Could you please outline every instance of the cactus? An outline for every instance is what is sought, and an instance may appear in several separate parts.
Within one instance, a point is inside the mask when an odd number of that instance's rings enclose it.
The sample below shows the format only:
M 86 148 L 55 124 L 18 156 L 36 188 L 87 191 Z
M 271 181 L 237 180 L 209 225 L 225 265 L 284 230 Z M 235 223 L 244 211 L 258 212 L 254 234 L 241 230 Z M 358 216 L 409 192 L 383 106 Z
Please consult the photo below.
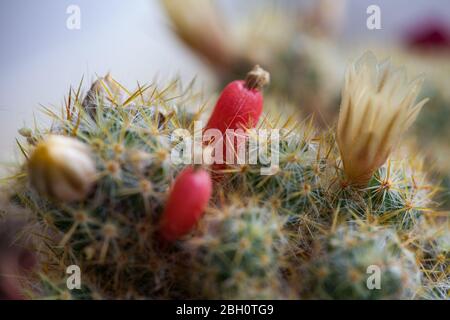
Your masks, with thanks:
M 288 10 L 276 6 L 264 7 L 256 12 L 252 11 L 243 19 L 234 19 L 232 24 L 227 22 L 226 16 L 221 10 L 220 5 L 204 1 L 195 1 L 194 9 L 187 14 L 183 7 L 186 1 L 176 0 L 162 0 L 176 35 L 189 48 L 200 57 L 206 58 L 214 68 L 220 83 L 227 83 L 229 79 L 242 76 L 252 64 L 259 63 L 271 70 L 277 70 L 272 76 L 271 94 L 294 101 L 305 114 L 316 114 L 315 120 L 325 128 L 331 126 L 338 114 L 339 89 L 344 69 L 345 59 L 344 54 L 347 50 L 340 49 L 335 34 L 342 26 L 345 10 L 345 1 L 317 1 L 310 9 L 294 10 L 295 6 Z M 426 108 L 430 111 L 420 113 L 413 133 L 426 151 L 428 158 L 434 165 L 432 170 L 443 179 L 442 187 L 449 190 L 450 170 L 447 159 L 450 152 L 447 141 L 450 135 L 447 124 L 450 111 L 450 99 L 448 94 L 450 62 L 449 57 L 438 50 L 432 54 L 424 54 L 409 47 L 389 47 L 381 46 L 376 51 L 387 52 L 417 74 L 426 74 L 425 88 L 420 95 L 431 99 Z M 445 207 L 450 209 L 450 192 L 441 195 Z M 199 28 L 206 24 L 210 28 Z M 197 19 L 187 19 L 193 15 Z M 331 17 L 328 12 L 334 12 Z
M 440 240 L 437 235 L 425 236 L 426 222 L 437 220 L 438 213 L 434 197 L 437 190 L 422 164 L 420 155 L 411 157 L 412 150 L 407 143 L 400 150 L 393 147 L 400 138 L 400 131 L 372 146 L 370 139 L 359 143 L 363 150 L 371 150 L 383 143 L 383 159 L 366 163 L 355 162 L 345 132 L 317 130 L 311 120 L 299 122 L 292 117 L 263 115 L 255 130 L 279 129 L 279 140 L 260 144 L 267 147 L 267 154 L 248 164 L 228 164 L 219 170 L 221 178 L 214 183 L 210 203 L 205 198 L 189 227 L 168 243 L 160 241 L 161 219 L 168 202 L 171 187 L 187 165 L 171 161 L 171 151 L 181 146 L 172 141 L 171 134 L 177 129 L 195 130 L 194 121 L 204 117 L 204 102 L 192 86 L 184 87 L 177 80 L 164 87 L 154 84 L 129 91 L 109 76 L 94 84 L 82 100 L 81 90 L 71 91 L 61 114 L 45 109 L 54 122 L 49 129 L 20 130 L 25 139 L 17 141 L 26 161 L 8 181 L 4 192 L 13 204 L 26 209 L 32 214 L 32 224 L 39 225 L 40 265 L 32 277 L 36 283 L 28 290 L 31 297 L 90 299 L 97 298 L 140 298 L 155 299 L 178 298 L 431 298 L 447 298 L 444 288 L 448 288 L 448 269 L 439 264 L 439 277 L 427 277 L 432 266 L 424 262 Z M 367 292 L 363 287 L 368 262 L 386 267 L 381 291 Z M 83 290 L 76 292 L 64 289 L 65 267 L 72 264 L 80 266 L 83 276 Z M 58 149 L 60 144 L 53 144 L 55 135 L 64 145 L 64 152 L 41 152 Z M 409 125 L 419 105 L 405 124 L 402 117 L 402 130 Z M 176 198 L 176 207 L 184 205 L 181 192 Z M 80 170 L 70 161 L 82 161 L 84 170 Z M 248 130 L 245 135 L 249 140 L 256 131 Z M 264 109 L 278 111 L 276 106 L 265 105 Z M 339 288 L 334 295 L 329 289 L 330 285 Z M 347 266 L 357 273 L 341 272 Z M 327 275 L 314 272 L 327 268 Z M 406 97 L 415 97 L 414 88 Z M 445 237 L 449 231 L 446 227 L 442 232 Z M 438 253 L 433 260 L 442 261 Z M 201 172 L 216 169 L 204 167 Z M 279 158 L 279 162 L 266 161 Z
M 37 142 L 22 149 L 31 164 L 29 171 L 35 173 L 38 168 L 41 173 L 41 181 L 46 181 L 45 190 L 61 191 L 67 183 L 75 183 L 75 179 L 64 171 L 79 173 L 79 159 L 88 162 L 78 156 L 81 143 L 84 158 L 88 148 L 95 165 L 95 185 L 89 193 L 85 187 L 77 196 L 69 199 L 51 197 L 34 183 L 29 186 L 23 175 L 17 179 L 12 196 L 12 200 L 33 210 L 39 222 L 44 224 L 46 230 L 57 231 L 56 237 L 52 234 L 52 245 L 62 265 L 78 264 L 82 269 L 87 285 L 94 284 L 101 295 L 117 298 L 126 297 L 166 297 L 170 281 L 170 270 L 164 257 L 166 253 L 160 250 L 153 237 L 169 186 L 181 167 L 170 162 L 171 144 L 169 134 L 173 128 L 182 128 L 187 109 L 175 117 L 176 107 L 170 100 L 177 84 L 173 82 L 166 88 L 151 88 L 152 93 L 144 98 L 145 88 L 139 88 L 134 92 L 128 93 L 127 101 L 117 105 L 111 100 L 105 105 L 97 95 L 94 118 L 91 110 L 85 110 L 79 94 L 71 92 L 71 105 L 66 105 L 62 117 L 47 109 L 55 123 L 49 130 L 33 132 L 32 138 Z M 60 153 L 56 152 L 49 158 L 37 158 L 41 151 L 53 148 L 54 139 L 68 142 Z M 48 163 L 62 163 L 60 178 L 54 176 L 52 171 L 43 171 Z M 91 101 L 94 93 L 90 91 L 87 96 Z M 86 174 L 82 174 L 79 179 L 89 178 Z M 181 95 L 177 102 L 184 103 Z M 63 177 L 70 178 L 65 183 Z M 89 166 L 89 176 L 92 171 Z M 64 272 L 56 271 L 58 275 Z
M 203 298 L 226 299 L 232 298 L 237 299 L 249 298 L 254 299 L 277 299 L 283 297 L 280 269 L 283 253 L 283 248 L 287 243 L 282 231 L 284 221 L 276 213 L 266 208 L 250 203 L 246 205 L 232 205 L 211 213 L 205 220 L 197 234 L 183 244 L 185 252 L 189 253 L 193 274 L 189 277 L 191 281 L 189 285 L 191 296 Z
M 315 253 L 308 266 L 307 277 L 309 282 L 305 290 L 305 295 L 311 298 L 330 299 L 412 299 L 420 286 L 420 274 L 413 253 L 404 248 L 393 230 L 368 226 L 367 231 L 363 226 L 341 226 L 324 240 L 320 239 L 317 245 L 319 252 Z M 375 266 L 380 272 L 380 283 L 374 289 L 368 286 L 371 265 Z

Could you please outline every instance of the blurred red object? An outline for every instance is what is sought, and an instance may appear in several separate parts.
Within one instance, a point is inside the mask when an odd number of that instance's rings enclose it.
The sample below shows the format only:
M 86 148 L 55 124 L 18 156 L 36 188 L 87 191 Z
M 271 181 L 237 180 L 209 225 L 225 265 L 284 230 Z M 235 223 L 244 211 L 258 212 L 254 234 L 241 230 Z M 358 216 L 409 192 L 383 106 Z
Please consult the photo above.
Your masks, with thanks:
M 415 49 L 429 51 L 440 50 L 444 49 L 446 50 L 450 49 L 450 31 L 448 26 L 444 23 L 435 17 L 432 17 L 422 22 L 417 23 L 407 32 L 406 37 L 406 44 L 410 47 Z
M 16 241 L 17 235 L 23 226 L 23 222 L 11 220 L 8 220 L 0 222 L 0 300 L 19 300 L 26 299 L 22 292 L 21 279 L 26 272 L 31 270 L 36 266 L 37 260 L 34 254 L 22 246 Z

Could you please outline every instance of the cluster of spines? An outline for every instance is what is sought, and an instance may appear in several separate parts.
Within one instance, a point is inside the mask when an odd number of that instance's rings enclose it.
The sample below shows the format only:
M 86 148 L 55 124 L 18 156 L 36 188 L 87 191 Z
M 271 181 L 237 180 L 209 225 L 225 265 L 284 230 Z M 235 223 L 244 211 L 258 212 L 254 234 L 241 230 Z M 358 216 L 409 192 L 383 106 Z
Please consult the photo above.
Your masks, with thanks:
M 450 240 L 449 236 L 450 222 L 446 213 L 441 213 L 437 212 L 431 217 L 422 221 L 412 230 L 405 237 L 405 241 L 410 249 L 415 252 L 416 260 L 422 274 L 422 287 L 418 294 L 418 298 L 425 299 L 436 299 L 447 300 L 450 293 Z

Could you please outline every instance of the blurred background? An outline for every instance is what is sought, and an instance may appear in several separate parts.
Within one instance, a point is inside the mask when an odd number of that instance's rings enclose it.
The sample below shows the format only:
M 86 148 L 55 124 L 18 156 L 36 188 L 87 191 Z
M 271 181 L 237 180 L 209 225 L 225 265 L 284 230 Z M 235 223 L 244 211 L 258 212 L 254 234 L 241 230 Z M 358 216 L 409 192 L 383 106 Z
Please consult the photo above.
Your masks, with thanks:
M 76 87 L 84 76 L 84 90 L 97 77 L 110 71 L 116 79 L 126 86 L 135 87 L 137 82 L 149 83 L 156 77 L 162 81 L 178 74 L 183 80 L 196 77 L 201 85 L 212 90 L 231 77 L 241 74 L 248 63 L 257 62 L 279 68 L 278 76 L 290 80 L 289 72 L 299 64 L 307 65 L 297 72 L 304 74 L 309 65 L 318 66 L 314 73 L 321 74 L 324 68 L 328 74 L 319 85 L 306 88 L 330 87 L 333 92 L 332 101 L 339 98 L 334 83 L 339 87 L 343 70 L 360 52 L 369 49 L 391 55 L 391 48 L 399 47 L 408 54 L 411 47 L 431 47 L 411 58 L 415 66 L 417 61 L 435 61 L 434 49 L 439 59 L 448 60 L 448 34 L 450 27 L 450 7 L 447 0 L 398 0 L 262 1 L 214 0 L 214 13 L 198 8 L 198 4 L 205 1 L 185 1 L 182 8 L 172 8 L 169 1 L 143 0 L 124 1 L 120 0 L 1 0 L 0 5 L 0 134 L 0 162 L 11 162 L 18 156 L 14 139 L 19 128 L 33 125 L 33 117 L 44 118 L 39 113 L 39 105 L 60 107 L 71 85 Z M 188 37 L 195 37 L 195 25 L 189 31 L 189 18 L 207 30 L 211 30 L 208 18 L 217 23 L 216 15 L 220 16 L 219 30 L 223 26 L 223 42 L 240 43 L 239 62 L 228 68 L 198 48 L 193 49 L 183 32 L 193 32 Z M 280 97 L 283 93 L 295 104 L 326 104 L 308 96 L 300 89 L 284 87 L 278 91 Z M 381 30 L 369 30 L 366 24 L 369 15 L 366 9 L 371 5 L 380 6 Z M 70 30 L 66 24 L 71 14 L 66 9 L 75 4 L 80 10 L 80 29 Z M 439 112 L 438 116 L 446 127 L 448 119 Z M 299 63 L 292 55 L 292 50 L 299 50 Z M 199 34 L 200 42 L 204 44 L 208 35 Z M 188 18 L 179 15 L 178 9 L 187 14 Z M 436 88 L 431 88 L 436 91 L 446 91 Z M 166 15 L 171 12 L 171 19 Z

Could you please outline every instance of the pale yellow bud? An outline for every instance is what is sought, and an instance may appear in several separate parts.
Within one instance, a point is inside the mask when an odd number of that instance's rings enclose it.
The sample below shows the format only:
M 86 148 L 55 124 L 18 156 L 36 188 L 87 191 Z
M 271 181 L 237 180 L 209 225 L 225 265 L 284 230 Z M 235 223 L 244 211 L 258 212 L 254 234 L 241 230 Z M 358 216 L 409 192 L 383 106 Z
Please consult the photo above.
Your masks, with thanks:
M 63 201 L 77 201 L 82 200 L 87 196 L 95 181 L 96 173 L 95 163 L 91 157 L 89 149 L 85 144 L 73 138 L 57 135 L 51 135 L 37 145 L 30 157 L 28 161 L 28 171 L 30 184 L 41 194 Z
M 366 53 L 360 60 L 349 68 L 346 75 L 345 84 L 342 95 L 337 131 L 337 140 L 347 179 L 354 185 L 363 186 L 367 185 L 373 174 L 387 159 L 390 153 L 399 141 L 401 136 L 413 123 L 422 107 L 428 99 L 416 102 L 422 83 L 421 78 L 411 82 L 407 82 L 404 70 L 392 67 L 389 61 L 380 64 L 372 53 Z

